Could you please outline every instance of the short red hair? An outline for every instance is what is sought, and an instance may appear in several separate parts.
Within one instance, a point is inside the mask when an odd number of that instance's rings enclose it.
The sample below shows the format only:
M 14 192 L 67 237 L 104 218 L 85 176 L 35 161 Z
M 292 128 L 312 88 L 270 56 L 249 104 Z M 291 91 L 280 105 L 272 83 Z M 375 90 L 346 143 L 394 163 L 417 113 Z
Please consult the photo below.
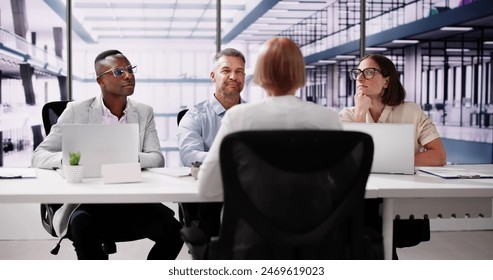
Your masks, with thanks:
M 284 95 L 292 93 L 305 85 L 306 78 L 305 73 L 305 65 L 303 56 L 299 47 L 293 41 L 288 38 L 282 37 L 275 37 L 265 42 L 262 46 L 259 52 L 254 74 L 254 82 L 275 95 Z

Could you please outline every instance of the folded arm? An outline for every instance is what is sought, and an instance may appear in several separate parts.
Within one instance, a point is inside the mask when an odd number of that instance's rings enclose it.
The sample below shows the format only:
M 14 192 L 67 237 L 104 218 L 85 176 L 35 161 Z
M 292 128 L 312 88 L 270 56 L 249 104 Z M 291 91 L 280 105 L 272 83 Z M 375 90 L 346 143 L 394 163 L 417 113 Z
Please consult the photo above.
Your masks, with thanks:
M 416 153 L 415 156 L 415 166 L 442 166 L 446 164 L 446 153 L 442 142 L 440 138 L 437 138 L 424 145 L 425 151 Z

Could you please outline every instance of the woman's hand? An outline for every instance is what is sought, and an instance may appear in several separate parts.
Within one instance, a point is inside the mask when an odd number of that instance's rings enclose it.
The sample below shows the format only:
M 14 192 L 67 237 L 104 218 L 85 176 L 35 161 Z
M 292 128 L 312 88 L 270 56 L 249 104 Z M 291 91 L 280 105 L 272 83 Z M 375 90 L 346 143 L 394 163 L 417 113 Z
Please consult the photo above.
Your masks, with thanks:
M 371 98 L 359 92 L 355 96 L 355 121 L 358 122 L 365 122 L 366 120 L 366 116 L 369 111 L 369 109 L 371 105 Z

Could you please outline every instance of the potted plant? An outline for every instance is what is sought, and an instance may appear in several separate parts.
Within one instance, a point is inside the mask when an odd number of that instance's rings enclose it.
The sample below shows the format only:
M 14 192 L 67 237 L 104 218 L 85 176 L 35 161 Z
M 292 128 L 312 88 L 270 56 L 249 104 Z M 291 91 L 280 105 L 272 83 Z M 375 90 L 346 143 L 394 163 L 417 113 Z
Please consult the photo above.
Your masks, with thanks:
M 191 170 L 191 174 L 193 178 L 197 179 L 198 177 L 198 172 L 202 163 L 203 162 L 195 161 L 197 162 L 192 162 Z
M 64 169 L 65 178 L 67 182 L 72 183 L 78 183 L 82 181 L 83 173 L 83 165 L 79 165 L 79 163 L 81 156 L 80 152 L 73 152 L 75 153 L 70 152 L 69 155 L 69 165 L 65 165 L 63 169 Z

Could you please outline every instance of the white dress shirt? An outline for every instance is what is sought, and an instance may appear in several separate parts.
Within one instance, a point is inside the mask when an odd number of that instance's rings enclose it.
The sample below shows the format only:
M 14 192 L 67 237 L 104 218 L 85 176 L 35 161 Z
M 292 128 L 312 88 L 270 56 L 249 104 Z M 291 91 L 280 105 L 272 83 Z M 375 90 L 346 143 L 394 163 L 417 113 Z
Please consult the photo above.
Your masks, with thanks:
M 284 96 L 268 97 L 258 103 L 240 104 L 229 109 L 223 118 L 220 128 L 209 152 L 200 168 L 198 176 L 199 190 L 200 194 L 209 197 L 223 197 L 223 187 L 219 157 L 219 148 L 224 137 L 228 134 L 239 131 L 252 130 L 295 129 L 310 129 L 341 130 L 342 127 L 338 119 L 337 112 L 333 109 L 312 103 L 303 101 L 292 95 Z

